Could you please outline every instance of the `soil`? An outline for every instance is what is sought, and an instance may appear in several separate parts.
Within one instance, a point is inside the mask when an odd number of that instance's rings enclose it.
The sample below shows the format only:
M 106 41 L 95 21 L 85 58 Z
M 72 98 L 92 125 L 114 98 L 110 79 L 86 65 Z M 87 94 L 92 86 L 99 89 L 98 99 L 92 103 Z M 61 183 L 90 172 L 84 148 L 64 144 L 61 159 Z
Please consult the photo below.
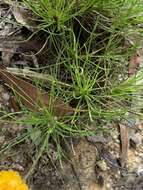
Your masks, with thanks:
M 143 189 L 143 122 L 139 120 L 134 122 L 133 127 L 128 129 L 129 131 L 129 146 L 127 160 L 125 167 L 121 167 L 120 158 L 120 142 L 118 126 L 113 124 L 109 124 L 104 127 L 107 129 L 112 129 L 106 134 L 102 133 L 92 138 L 66 139 L 70 147 L 64 146 L 66 157 L 62 159 L 60 163 L 56 156 L 56 150 L 51 141 L 50 148 L 51 160 L 45 152 L 37 164 L 33 174 L 28 177 L 27 182 L 32 190 L 101 190 L 139 190 Z M 48 56 L 49 64 L 53 63 L 52 55 L 43 49 L 43 54 L 33 57 L 29 59 L 21 53 L 30 52 L 34 53 L 44 44 L 42 43 L 39 47 L 39 40 L 33 41 L 23 44 L 18 44 L 16 39 L 25 39 L 24 33 L 27 31 L 26 27 L 22 27 L 17 23 L 9 6 L 2 2 L 0 4 L 0 19 L 2 20 L 0 23 L 0 64 L 2 63 L 6 66 L 22 68 L 33 65 L 37 67 L 37 63 L 44 57 L 44 60 L 48 60 L 43 56 Z M 0 154 L 0 170 L 9 169 L 17 170 L 22 176 L 25 177 L 30 168 L 35 158 L 36 146 L 33 144 L 31 139 L 28 139 L 23 142 L 18 143 L 13 147 L 7 149 L 4 153 Z M 24 133 L 29 126 L 19 125 L 13 124 L 7 121 L 0 123 L 0 146 L 2 147 L 12 139 L 19 136 Z M 1 116 L 3 116 L 3 112 L 6 111 L 10 113 L 19 109 L 14 100 L 10 91 L 1 82 L 0 89 L 0 104 Z

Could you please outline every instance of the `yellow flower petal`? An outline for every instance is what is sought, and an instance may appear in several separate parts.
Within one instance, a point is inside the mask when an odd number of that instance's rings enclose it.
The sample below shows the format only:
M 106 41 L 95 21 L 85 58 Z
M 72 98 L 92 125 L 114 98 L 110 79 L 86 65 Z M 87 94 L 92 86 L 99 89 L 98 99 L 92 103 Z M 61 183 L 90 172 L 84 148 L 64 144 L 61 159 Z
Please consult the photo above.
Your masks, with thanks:
M 28 187 L 21 178 L 19 174 L 17 174 L 19 173 L 11 170 L 9 171 L 1 171 L 0 174 L 0 190 L 29 190 Z

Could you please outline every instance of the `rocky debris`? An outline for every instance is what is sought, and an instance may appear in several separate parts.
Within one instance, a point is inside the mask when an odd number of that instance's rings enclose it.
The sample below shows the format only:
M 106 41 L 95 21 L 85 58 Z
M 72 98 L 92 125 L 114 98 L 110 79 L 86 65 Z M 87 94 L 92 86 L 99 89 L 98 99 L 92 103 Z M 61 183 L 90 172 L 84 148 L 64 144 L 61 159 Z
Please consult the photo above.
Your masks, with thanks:
M 142 184 L 141 179 L 143 175 L 143 148 L 142 144 L 136 147 L 137 148 L 130 147 L 128 152 L 128 156 L 126 169 L 123 169 L 118 165 L 113 164 L 119 157 L 119 147 L 118 134 L 117 130 L 110 131 L 110 136 L 112 140 L 106 145 L 99 146 L 90 142 L 83 138 L 79 140 L 73 141 L 73 147 L 69 154 L 66 154 L 70 157 L 61 161 L 61 165 L 56 158 L 56 151 L 53 145 L 50 146 L 50 152 L 52 160 L 51 163 L 47 155 L 43 155 L 35 169 L 35 173 L 30 177 L 29 182 L 33 190 L 38 190 L 41 186 L 41 190 L 47 190 L 45 189 L 56 190 L 60 189 L 65 190 L 118 190 L 135 189 L 140 188 L 141 190 Z M 5 153 L 1 159 L 0 166 L 1 169 L 5 168 L 9 168 L 17 170 L 25 175 L 30 167 L 32 163 L 33 151 L 34 150 L 30 141 L 32 140 L 28 139 L 24 142 L 19 144 L 14 148 Z M 8 139 L 17 136 L 17 131 L 14 132 L 13 128 L 16 128 L 16 126 L 11 127 L 11 125 L 5 124 L 6 125 L 1 125 L 1 129 L 4 128 L 0 134 L 1 143 L 5 142 L 6 143 Z M 106 158 L 101 157 L 100 151 L 105 153 L 105 148 L 110 154 L 110 160 L 113 162 L 112 165 L 109 161 L 109 157 L 106 153 Z M 141 132 L 139 137 L 143 137 Z
M 130 146 L 128 152 L 128 156 L 127 161 L 126 170 L 122 170 L 120 171 L 120 175 L 117 177 L 116 182 L 113 187 L 117 187 L 114 189 L 121 190 L 130 189 L 135 190 L 133 189 L 138 189 L 138 186 L 140 187 L 139 189 L 142 189 L 143 187 L 143 183 L 142 186 L 138 184 L 138 180 L 140 183 L 141 176 L 142 178 L 143 162 L 143 131 L 141 126 L 140 126 L 142 122 L 141 121 L 139 125 L 134 127 L 134 129 L 129 129 L 130 142 Z M 138 132 L 135 131 L 137 130 Z M 134 141 L 134 145 L 133 143 Z
M 53 145 L 50 149 L 50 153 L 55 166 L 51 165 L 47 156 L 43 156 L 40 161 L 36 169 L 34 175 L 30 179 L 30 183 L 33 190 L 38 189 L 42 183 L 43 185 L 41 190 L 46 190 L 47 188 L 51 190 L 58 190 L 60 186 L 62 190 L 99 190 L 97 189 L 106 190 L 126 190 L 127 188 L 134 189 L 142 188 L 142 184 L 141 180 L 143 175 L 143 129 L 142 121 L 138 121 L 138 125 L 133 128 L 129 128 L 129 134 L 130 146 L 128 152 L 128 157 L 126 167 L 125 169 L 122 169 L 118 163 L 120 146 L 119 133 L 116 126 L 108 134 L 104 135 L 101 133 L 98 138 L 94 137 L 94 139 L 82 139 L 76 140 L 77 142 L 73 144 L 72 149 L 69 154 L 70 155 L 69 159 L 62 160 L 62 166 L 59 166 L 59 161 L 56 160 L 56 151 Z M 17 170 L 23 174 L 26 174 L 32 162 L 33 151 L 27 150 L 27 147 L 32 150 L 30 140 L 26 140 L 25 143 L 19 145 L 7 152 L 5 154 L 1 159 L 0 165 L 0 169 L 9 168 Z M 15 137 L 21 134 L 27 127 L 22 125 L 10 124 L 5 122 L 1 124 L 0 140 L 0 144 L 3 145 L 7 143 L 10 139 Z M 12 109 L 9 103 L 11 95 L 1 84 L 0 87 L 0 97 L 1 111 L 7 110 L 7 111 Z
M 10 7 L 5 4 L 1 4 L 0 9 L 0 21 L 1 19 L 0 26 L 0 35 L 1 37 L 10 35 L 12 33 L 18 29 L 17 23 L 15 22 L 13 17 L 12 14 Z

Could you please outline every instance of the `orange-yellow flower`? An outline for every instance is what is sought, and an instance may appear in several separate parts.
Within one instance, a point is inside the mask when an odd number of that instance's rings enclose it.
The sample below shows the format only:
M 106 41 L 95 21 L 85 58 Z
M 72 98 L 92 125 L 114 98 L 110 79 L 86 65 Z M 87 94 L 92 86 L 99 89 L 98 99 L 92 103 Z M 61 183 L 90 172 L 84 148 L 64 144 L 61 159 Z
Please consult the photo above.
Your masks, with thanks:
M 27 186 L 21 178 L 19 174 L 17 174 L 19 173 L 11 170 L 7 171 L 0 171 L 0 190 L 28 190 L 28 187 Z

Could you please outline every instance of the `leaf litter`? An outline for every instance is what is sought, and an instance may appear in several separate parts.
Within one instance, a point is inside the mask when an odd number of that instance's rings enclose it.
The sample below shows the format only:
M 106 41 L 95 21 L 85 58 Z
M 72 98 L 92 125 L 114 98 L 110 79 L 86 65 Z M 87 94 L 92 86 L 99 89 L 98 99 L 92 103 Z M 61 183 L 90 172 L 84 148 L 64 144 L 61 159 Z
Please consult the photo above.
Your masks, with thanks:
M 19 78 L 6 71 L 6 69 L 4 66 L 0 65 L 0 79 L 8 85 L 8 87 L 12 89 L 21 99 L 21 100 L 25 106 L 27 106 L 30 110 L 35 111 L 41 111 L 39 110 L 45 107 L 51 107 L 52 111 L 55 116 L 59 116 L 66 115 L 70 114 L 70 115 L 74 113 L 74 109 L 62 101 L 53 97 L 52 96 L 53 100 L 52 99 L 50 103 L 50 97 L 48 93 L 43 91 L 43 90 L 38 89 L 37 87 Z

